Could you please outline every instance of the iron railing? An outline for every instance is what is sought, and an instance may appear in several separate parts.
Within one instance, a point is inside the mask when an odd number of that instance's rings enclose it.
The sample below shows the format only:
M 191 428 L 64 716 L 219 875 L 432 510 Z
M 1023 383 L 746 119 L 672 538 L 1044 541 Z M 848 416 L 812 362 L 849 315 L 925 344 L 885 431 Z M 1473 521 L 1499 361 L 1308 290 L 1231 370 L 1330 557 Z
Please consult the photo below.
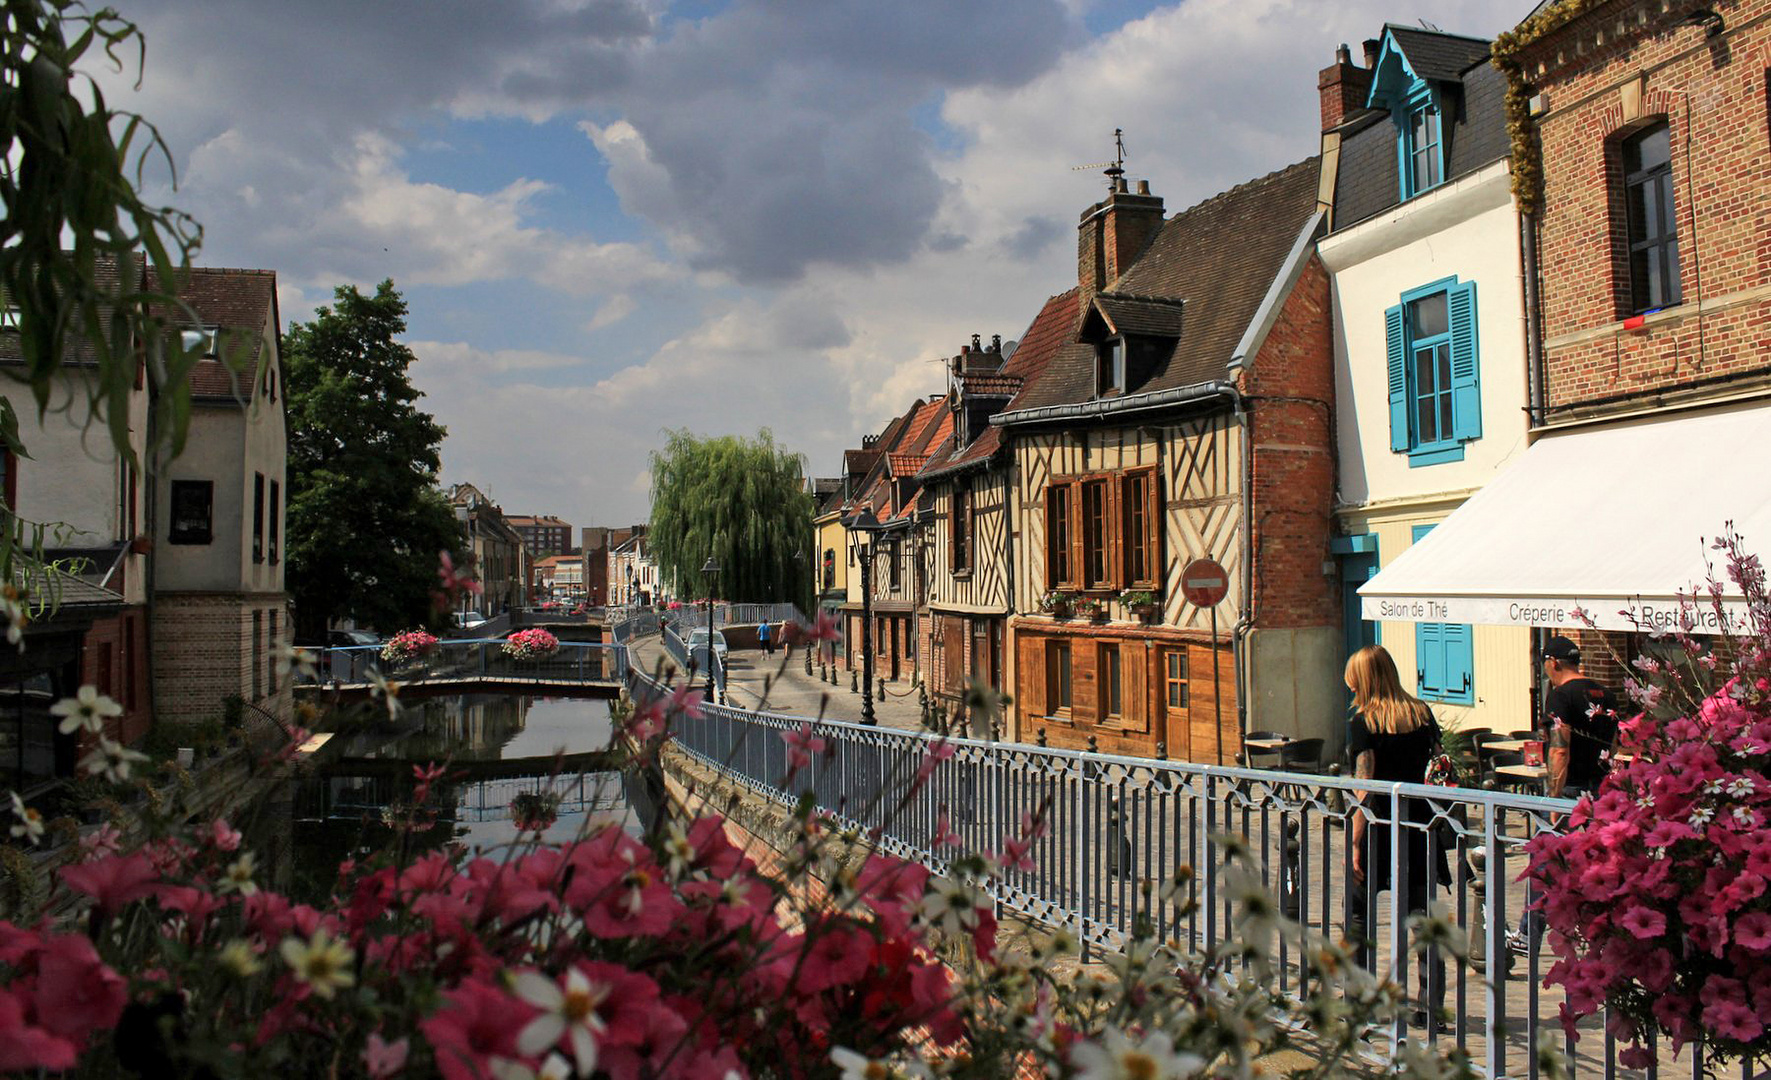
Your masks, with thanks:
M 598 683 L 619 682 L 626 677 L 628 665 L 625 645 L 562 641 L 553 656 L 530 660 L 518 660 L 504 654 L 504 639 L 444 639 L 429 656 L 395 667 L 381 660 L 381 646 L 353 646 L 318 650 L 317 681 L 324 683 L 366 684 L 372 671 L 402 682 L 476 679 Z
M 954 852 L 937 846 L 943 824 L 968 850 L 1000 851 L 1004 838 L 1019 834 L 1024 815 L 1043 813 L 1047 832 L 1032 843 L 1033 870 L 1009 869 L 993 894 L 1001 906 L 1048 923 L 1070 926 L 1087 949 L 1117 949 L 1140 919 L 1161 935 L 1205 946 L 1229 932 L 1233 901 L 1221 888 L 1214 836 L 1238 837 L 1252 847 L 1285 914 L 1335 939 L 1348 935 L 1352 872 L 1347 836 L 1354 814 L 1387 838 L 1389 882 L 1446 860 L 1447 877 L 1429 873 L 1428 898 L 1470 934 L 1472 964 L 1450 969 L 1440 1010 L 1424 1037 L 1463 1045 L 1488 1077 L 1538 1077 L 1538 1047 L 1556 1039 L 1575 1072 L 1612 1079 L 1620 1071 L 1615 1040 L 1603 1030 L 1603 1014 L 1581 1022 L 1578 1044 L 1561 1035 L 1557 1018 L 1562 995 L 1541 987 L 1550 959 L 1547 942 L 1533 942 L 1525 956 L 1509 956 L 1506 936 L 1531 898 L 1520 876 L 1531 837 L 1563 828 L 1572 801 L 1513 793 L 1211 766 L 957 738 L 948 740 L 954 754 L 919 785 L 916 774 L 939 736 L 825 720 L 814 728 L 829 748 L 803 770 L 789 770 L 785 734 L 802 730 L 810 718 L 703 704 L 698 715 L 675 719 L 678 746 L 764 796 L 790 803 L 805 792 L 846 827 L 877 831 L 882 848 L 942 872 Z M 1410 954 L 1408 896 L 1391 888 L 1367 898 L 1366 936 L 1384 968 L 1417 1000 L 1430 996 L 1426 965 Z M 1280 944 L 1281 983 L 1292 993 L 1307 990 L 1304 966 Z M 662 688 L 642 672 L 629 672 L 635 696 L 662 693 Z M 1163 886 L 1185 867 L 1196 870 L 1191 882 L 1165 899 Z M 1406 1039 L 1415 1019 L 1404 1009 L 1392 1037 Z M 1673 1064 L 1663 1045 L 1660 1065 Z
M 710 669 L 718 692 L 723 698 L 726 686 L 726 665 L 721 663 L 718 651 L 711 648 L 711 643 L 690 649 L 683 637 L 694 629 L 692 625 L 679 629 L 678 624 L 672 623 L 665 626 L 662 633 L 664 647 L 683 673 L 685 678 L 697 677 L 704 682 Z
M 635 638 L 659 633 L 661 626 L 659 614 L 646 608 L 638 610 L 621 607 L 608 609 L 608 625 L 611 641 L 616 644 L 625 645 Z

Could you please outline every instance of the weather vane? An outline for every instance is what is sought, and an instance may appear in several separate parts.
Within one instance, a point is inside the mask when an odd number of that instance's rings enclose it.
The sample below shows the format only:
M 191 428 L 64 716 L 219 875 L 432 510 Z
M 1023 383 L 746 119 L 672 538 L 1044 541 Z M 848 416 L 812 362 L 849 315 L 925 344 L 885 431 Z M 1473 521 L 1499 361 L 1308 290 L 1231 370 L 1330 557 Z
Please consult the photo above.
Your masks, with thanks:
M 1099 169 L 1106 175 L 1109 191 L 1116 190 L 1119 179 L 1124 173 L 1123 163 L 1125 159 L 1125 150 L 1122 129 L 1116 128 L 1114 134 L 1116 149 L 1116 157 L 1113 161 L 1074 166 L 1071 171 L 1085 171 Z

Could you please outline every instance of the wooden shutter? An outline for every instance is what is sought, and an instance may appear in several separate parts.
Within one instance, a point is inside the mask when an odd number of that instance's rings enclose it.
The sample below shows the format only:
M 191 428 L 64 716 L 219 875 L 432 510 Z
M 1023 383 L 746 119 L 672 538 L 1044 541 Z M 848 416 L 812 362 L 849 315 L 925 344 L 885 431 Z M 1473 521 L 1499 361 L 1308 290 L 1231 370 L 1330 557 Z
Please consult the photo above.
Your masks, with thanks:
M 1068 492 L 1067 504 L 1071 524 L 1069 535 L 1071 553 L 1070 562 L 1070 581 L 1078 587 L 1087 587 L 1087 570 L 1085 559 L 1083 491 L 1080 483 L 1072 481 L 1066 485 Z
M 1444 692 L 1446 675 L 1443 623 L 1416 623 L 1417 671 L 1417 693 L 1439 695 Z
M 1462 441 L 1481 437 L 1481 413 L 1479 391 L 1479 354 L 1477 338 L 1475 293 L 1476 283 L 1472 281 L 1451 286 L 1448 291 L 1449 326 L 1451 337 L 1451 364 L 1455 438 Z
M 1410 449 L 1406 340 L 1404 330 L 1404 309 L 1400 304 L 1386 309 L 1388 399 L 1390 419 L 1390 443 L 1392 451 L 1405 452 Z
M 1467 704 L 1474 704 L 1473 629 L 1469 624 L 1440 624 L 1440 630 L 1443 653 L 1443 693 L 1448 699 Z

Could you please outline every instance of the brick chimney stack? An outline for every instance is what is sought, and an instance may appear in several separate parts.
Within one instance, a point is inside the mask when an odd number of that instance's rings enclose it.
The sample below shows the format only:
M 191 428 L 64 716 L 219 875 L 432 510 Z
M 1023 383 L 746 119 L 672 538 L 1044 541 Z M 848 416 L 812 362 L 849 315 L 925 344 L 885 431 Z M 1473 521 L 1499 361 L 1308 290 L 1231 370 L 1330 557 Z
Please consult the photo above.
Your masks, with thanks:
M 1138 181 L 1136 193 L 1131 192 L 1125 179 L 1121 176 L 1107 199 L 1083 212 L 1079 224 L 1078 262 L 1078 283 L 1085 297 L 1109 289 L 1142 253 L 1161 228 L 1164 218 L 1164 204 L 1161 197 L 1150 195 L 1148 181 Z
M 1345 43 L 1337 46 L 1335 64 L 1320 71 L 1319 82 L 1322 131 L 1326 132 L 1339 126 L 1348 116 L 1364 107 L 1370 88 L 1373 73 L 1369 65 L 1375 61 L 1374 51 L 1368 41 L 1365 50 L 1368 67 L 1361 68 L 1351 61 L 1349 48 Z

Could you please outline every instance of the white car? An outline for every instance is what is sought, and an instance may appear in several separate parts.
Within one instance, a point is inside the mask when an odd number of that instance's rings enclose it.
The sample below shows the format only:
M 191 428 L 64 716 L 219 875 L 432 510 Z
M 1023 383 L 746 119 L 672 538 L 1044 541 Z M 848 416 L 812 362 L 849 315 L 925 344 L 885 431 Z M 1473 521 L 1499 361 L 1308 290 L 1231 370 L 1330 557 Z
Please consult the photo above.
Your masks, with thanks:
M 704 654 L 707 646 L 709 631 L 705 627 L 691 630 L 685 642 L 689 655 L 692 659 L 698 654 Z M 723 667 L 727 659 L 728 647 L 722 632 L 716 630 L 712 631 L 715 655 L 719 664 Z
M 487 621 L 481 613 L 476 611 L 458 612 L 455 618 L 457 626 L 462 629 L 473 629 L 482 625 Z

